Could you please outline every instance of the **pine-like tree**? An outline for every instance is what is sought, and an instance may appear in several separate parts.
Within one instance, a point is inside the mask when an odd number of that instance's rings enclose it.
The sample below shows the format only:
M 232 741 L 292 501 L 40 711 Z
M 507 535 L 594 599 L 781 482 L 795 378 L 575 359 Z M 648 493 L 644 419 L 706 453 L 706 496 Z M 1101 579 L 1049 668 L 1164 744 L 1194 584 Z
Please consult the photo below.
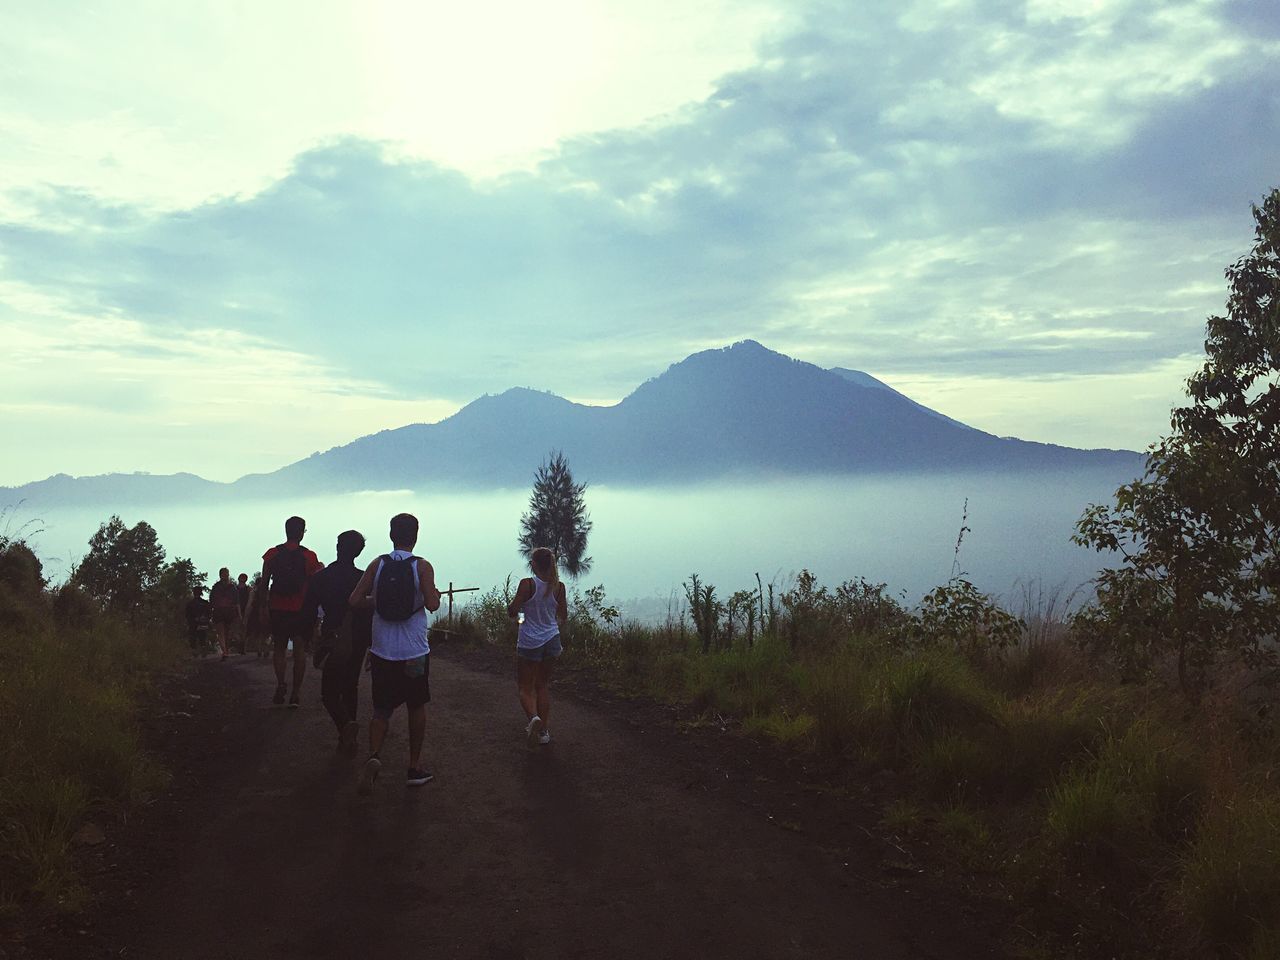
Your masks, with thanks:
M 583 495 L 587 487 L 586 483 L 575 483 L 567 461 L 560 451 L 552 451 L 548 459 L 537 470 L 527 513 L 521 516 L 520 551 L 527 559 L 536 547 L 548 547 L 555 553 L 561 571 L 574 578 L 589 572 L 593 558 L 586 556 L 587 541 L 592 524 L 587 513 Z

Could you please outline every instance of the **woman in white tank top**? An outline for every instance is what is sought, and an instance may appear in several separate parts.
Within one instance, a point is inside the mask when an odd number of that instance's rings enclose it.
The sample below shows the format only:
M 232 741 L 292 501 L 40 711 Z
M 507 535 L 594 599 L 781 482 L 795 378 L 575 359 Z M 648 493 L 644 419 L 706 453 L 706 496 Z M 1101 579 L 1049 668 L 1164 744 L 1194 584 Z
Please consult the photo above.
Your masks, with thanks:
M 552 742 L 549 727 L 549 685 L 555 660 L 562 652 L 560 629 L 567 616 L 566 588 L 559 580 L 554 554 L 549 548 L 539 547 L 530 554 L 530 564 L 534 576 L 522 579 L 507 611 L 510 617 L 519 620 L 517 647 L 517 678 L 520 702 L 528 720 L 525 733 L 529 747 Z

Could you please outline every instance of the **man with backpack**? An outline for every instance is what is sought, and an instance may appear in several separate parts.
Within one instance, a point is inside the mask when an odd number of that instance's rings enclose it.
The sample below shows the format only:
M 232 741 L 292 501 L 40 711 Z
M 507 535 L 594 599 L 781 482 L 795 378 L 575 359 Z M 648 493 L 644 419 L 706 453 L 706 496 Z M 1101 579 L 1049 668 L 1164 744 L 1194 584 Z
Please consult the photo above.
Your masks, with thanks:
M 371 562 L 348 599 L 352 608 L 373 606 L 371 661 L 373 716 L 369 726 L 370 755 L 362 770 L 358 790 L 362 794 L 370 794 L 381 767 L 380 751 L 393 713 L 403 703 L 407 708 L 409 733 L 409 763 L 405 785 L 419 787 L 432 779 L 432 774 L 421 764 L 421 752 L 425 735 L 425 704 L 430 701 L 429 674 L 428 613 L 439 609 L 441 599 L 431 563 L 412 554 L 418 538 L 419 523 L 415 516 L 402 512 L 390 520 L 390 536 L 394 550 Z
M 300 691 L 306 668 L 306 625 L 301 613 L 305 597 L 308 580 L 324 566 L 314 553 L 300 545 L 306 528 L 302 517 L 292 516 L 285 523 L 286 541 L 268 550 L 264 555 L 260 588 L 268 591 L 270 630 L 274 648 L 274 667 L 278 682 L 272 703 L 279 705 L 285 702 L 286 684 L 285 680 L 288 646 L 292 640 L 294 650 L 293 687 L 289 699 L 289 708 L 296 708 L 299 704 Z
M 347 600 L 363 574 L 353 562 L 365 547 L 365 539 L 358 531 L 348 530 L 337 536 L 335 561 L 310 579 L 303 608 L 304 630 L 310 635 L 319 610 L 323 615 L 313 663 L 323 669 L 321 689 L 322 700 L 336 727 L 339 737 L 338 750 L 353 756 L 357 746 L 358 729 L 357 716 L 359 675 L 370 644 L 373 610 L 367 607 L 351 608 Z

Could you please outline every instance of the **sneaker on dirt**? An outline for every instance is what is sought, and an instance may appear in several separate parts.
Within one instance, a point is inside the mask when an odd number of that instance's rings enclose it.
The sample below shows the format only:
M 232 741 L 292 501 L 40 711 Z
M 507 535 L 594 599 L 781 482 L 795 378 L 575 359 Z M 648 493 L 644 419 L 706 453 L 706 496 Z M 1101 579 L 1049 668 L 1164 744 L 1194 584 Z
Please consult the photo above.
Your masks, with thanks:
M 412 787 L 424 785 L 433 779 L 433 775 L 425 768 L 409 768 L 407 772 L 406 781 L 406 786 Z
M 378 757 L 370 756 L 362 768 L 357 790 L 359 795 L 368 795 L 372 792 L 373 786 L 380 772 L 381 763 Z
M 538 738 L 538 743 L 542 745 L 548 744 L 552 742 L 552 738 L 550 732 L 544 730 Z
M 536 745 L 541 735 L 544 731 L 544 724 L 540 717 L 535 715 L 529 722 L 526 728 L 526 736 L 528 746 L 532 747 Z
M 299 694 L 295 691 L 289 698 L 288 706 L 291 710 L 299 707 Z

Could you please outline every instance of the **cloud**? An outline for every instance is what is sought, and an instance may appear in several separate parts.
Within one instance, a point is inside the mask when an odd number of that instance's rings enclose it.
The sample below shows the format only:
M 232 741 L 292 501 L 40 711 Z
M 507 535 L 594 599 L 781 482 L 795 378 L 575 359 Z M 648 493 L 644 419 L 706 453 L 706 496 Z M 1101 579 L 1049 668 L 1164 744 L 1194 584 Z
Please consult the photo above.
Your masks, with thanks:
M 1176 401 L 1181 378 L 1170 371 L 1200 349 L 1204 317 L 1223 301 L 1222 270 L 1249 242 L 1248 206 L 1271 187 L 1280 135 L 1280 99 L 1269 79 L 1280 65 L 1280 42 L 1247 7 L 1192 0 L 1151 8 L 1135 0 L 1072 4 L 1043 0 L 1000 10 L 959 0 L 948 4 L 813 4 L 759 51 L 759 63 L 723 77 L 709 96 L 643 124 L 571 137 L 534 169 L 481 182 L 369 138 L 341 137 L 297 155 L 286 174 L 260 190 L 162 213 L 69 188 L 29 188 L 5 198 L 12 215 L 0 223 L 0 269 L 11 317 L 26 317 L 20 298 L 48 298 L 75 316 L 127 320 L 157 351 L 205 330 L 227 331 L 302 365 L 291 389 L 369 386 L 372 408 L 397 416 L 387 396 L 443 408 L 517 383 L 582 397 L 617 397 L 691 350 L 751 336 L 801 357 L 921 382 L 942 374 L 999 398 L 1002 381 L 1027 433 L 1041 439 L 1060 415 L 1021 403 L 1030 383 L 1083 377 L 1119 395 L 1159 375 Z M 1103 420 L 1092 446 L 1119 442 Z M 1152 414 L 1143 429 L 1153 436 L 1165 422 Z
M 36 302 L 0 286 L 0 299 L 22 302 L 21 313 L 0 305 L 0 325 L 9 346 L 0 358 L 0 418 L 5 424 L 6 445 L 22 454 L 9 460 L 0 483 L 19 483 L 69 469 L 69 449 L 79 462 L 94 465 L 83 472 L 131 471 L 143 466 L 154 472 L 194 471 L 213 479 L 230 480 L 253 470 L 266 470 L 379 428 L 385 423 L 437 419 L 454 411 L 450 403 L 400 400 L 376 382 L 352 380 L 304 355 L 239 331 L 209 327 L 187 329 L 179 335 L 116 315 L 79 315 L 50 301 Z

